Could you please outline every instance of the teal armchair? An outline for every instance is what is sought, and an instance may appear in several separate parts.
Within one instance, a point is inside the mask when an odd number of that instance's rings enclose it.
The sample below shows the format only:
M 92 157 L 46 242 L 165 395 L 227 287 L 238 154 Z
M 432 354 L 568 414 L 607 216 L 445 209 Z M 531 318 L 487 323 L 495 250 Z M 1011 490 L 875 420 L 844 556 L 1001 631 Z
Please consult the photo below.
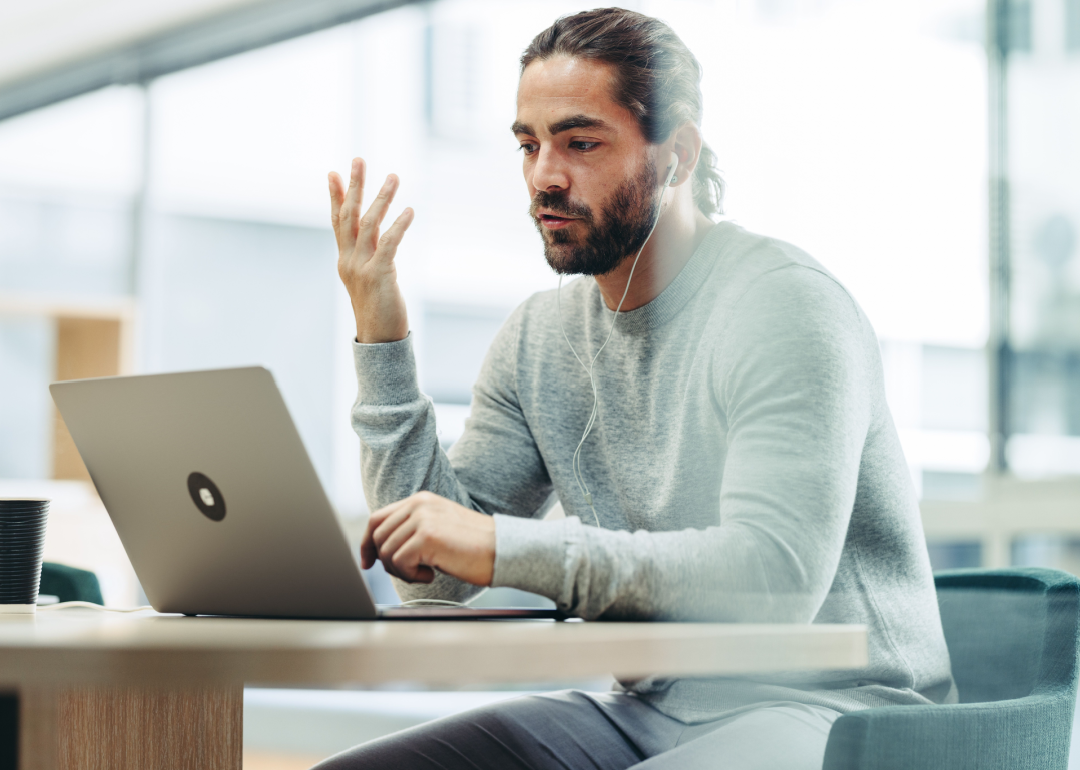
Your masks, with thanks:
M 98 604 L 104 604 L 98 579 L 94 572 L 56 563 L 44 562 L 42 566 L 39 594 L 55 595 L 59 602 L 82 601 Z
M 961 703 L 950 705 L 883 707 L 845 714 L 833 724 L 822 770 L 1067 770 L 1073 717 L 1077 696 L 1077 657 L 1080 634 L 1080 579 L 1062 571 L 1034 568 L 940 572 L 935 578 L 943 626 Z

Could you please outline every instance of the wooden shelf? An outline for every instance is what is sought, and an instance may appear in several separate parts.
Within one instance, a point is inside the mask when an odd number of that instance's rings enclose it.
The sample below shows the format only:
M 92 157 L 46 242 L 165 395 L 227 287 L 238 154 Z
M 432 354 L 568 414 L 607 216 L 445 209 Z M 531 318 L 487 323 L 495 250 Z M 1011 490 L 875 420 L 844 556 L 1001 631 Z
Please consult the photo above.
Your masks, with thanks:
M 25 316 L 49 318 L 54 321 L 56 334 L 54 376 L 56 380 L 64 380 L 128 374 L 132 369 L 134 319 L 136 314 L 134 301 L 126 298 L 94 300 L 38 295 L 0 295 L 0 316 Z M 52 435 L 52 477 L 56 479 L 89 480 L 89 476 L 61 417 L 54 407 Z

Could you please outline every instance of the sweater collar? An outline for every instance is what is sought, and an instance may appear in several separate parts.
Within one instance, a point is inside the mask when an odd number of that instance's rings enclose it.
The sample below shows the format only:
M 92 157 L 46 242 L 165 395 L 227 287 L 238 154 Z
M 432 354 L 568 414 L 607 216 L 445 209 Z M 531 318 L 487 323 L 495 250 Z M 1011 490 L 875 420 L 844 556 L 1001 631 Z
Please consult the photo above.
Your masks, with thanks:
M 644 306 L 620 313 L 616 325 L 617 330 L 624 334 L 638 335 L 662 326 L 676 316 L 698 290 L 716 263 L 721 249 L 737 228 L 730 222 L 719 222 L 708 232 L 687 263 L 671 283 L 655 298 Z M 598 302 L 605 318 L 610 321 L 614 314 L 604 303 L 598 287 L 594 282 L 594 301 Z

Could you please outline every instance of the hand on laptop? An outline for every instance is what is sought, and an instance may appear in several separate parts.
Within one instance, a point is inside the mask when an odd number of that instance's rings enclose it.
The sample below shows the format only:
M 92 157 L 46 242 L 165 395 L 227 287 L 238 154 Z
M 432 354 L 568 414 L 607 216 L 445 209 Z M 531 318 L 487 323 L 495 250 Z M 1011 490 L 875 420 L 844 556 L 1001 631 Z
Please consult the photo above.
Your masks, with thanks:
M 331 202 L 331 218 L 339 249 L 338 273 L 350 295 L 357 326 L 357 342 L 370 344 L 397 341 L 405 338 L 409 332 L 405 303 L 396 281 L 395 255 L 402 238 L 413 219 L 413 210 L 407 207 L 380 238 L 380 227 L 398 188 L 399 181 L 396 175 L 388 176 L 368 211 L 360 217 L 366 169 L 363 159 L 355 158 L 352 163 L 348 191 L 344 190 L 340 176 L 334 172 L 329 173 L 329 186 Z
M 488 586 L 492 582 L 495 554 L 495 523 L 493 517 L 477 512 L 430 492 L 420 492 L 383 508 L 371 514 L 360 548 L 362 567 L 368 569 L 379 559 L 389 573 L 409 582 L 431 583 L 434 578 L 434 568 L 474 585 Z

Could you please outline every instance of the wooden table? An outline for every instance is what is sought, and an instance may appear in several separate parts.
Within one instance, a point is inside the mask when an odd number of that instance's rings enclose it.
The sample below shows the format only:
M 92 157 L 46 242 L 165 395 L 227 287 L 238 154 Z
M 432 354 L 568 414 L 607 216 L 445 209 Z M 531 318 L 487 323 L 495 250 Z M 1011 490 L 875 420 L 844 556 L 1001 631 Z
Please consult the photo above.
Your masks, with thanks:
M 386 622 L 299 621 L 166 616 L 148 612 L 133 616 L 67 610 L 27 617 L 0 617 L 0 688 L 19 694 L 19 770 L 240 770 L 242 746 L 242 693 L 244 684 L 316 686 L 374 685 L 405 680 L 433 685 L 550 680 L 603 676 L 688 675 L 735 675 L 795 670 L 851 669 L 867 665 L 867 640 L 864 626 L 549 622 Z

